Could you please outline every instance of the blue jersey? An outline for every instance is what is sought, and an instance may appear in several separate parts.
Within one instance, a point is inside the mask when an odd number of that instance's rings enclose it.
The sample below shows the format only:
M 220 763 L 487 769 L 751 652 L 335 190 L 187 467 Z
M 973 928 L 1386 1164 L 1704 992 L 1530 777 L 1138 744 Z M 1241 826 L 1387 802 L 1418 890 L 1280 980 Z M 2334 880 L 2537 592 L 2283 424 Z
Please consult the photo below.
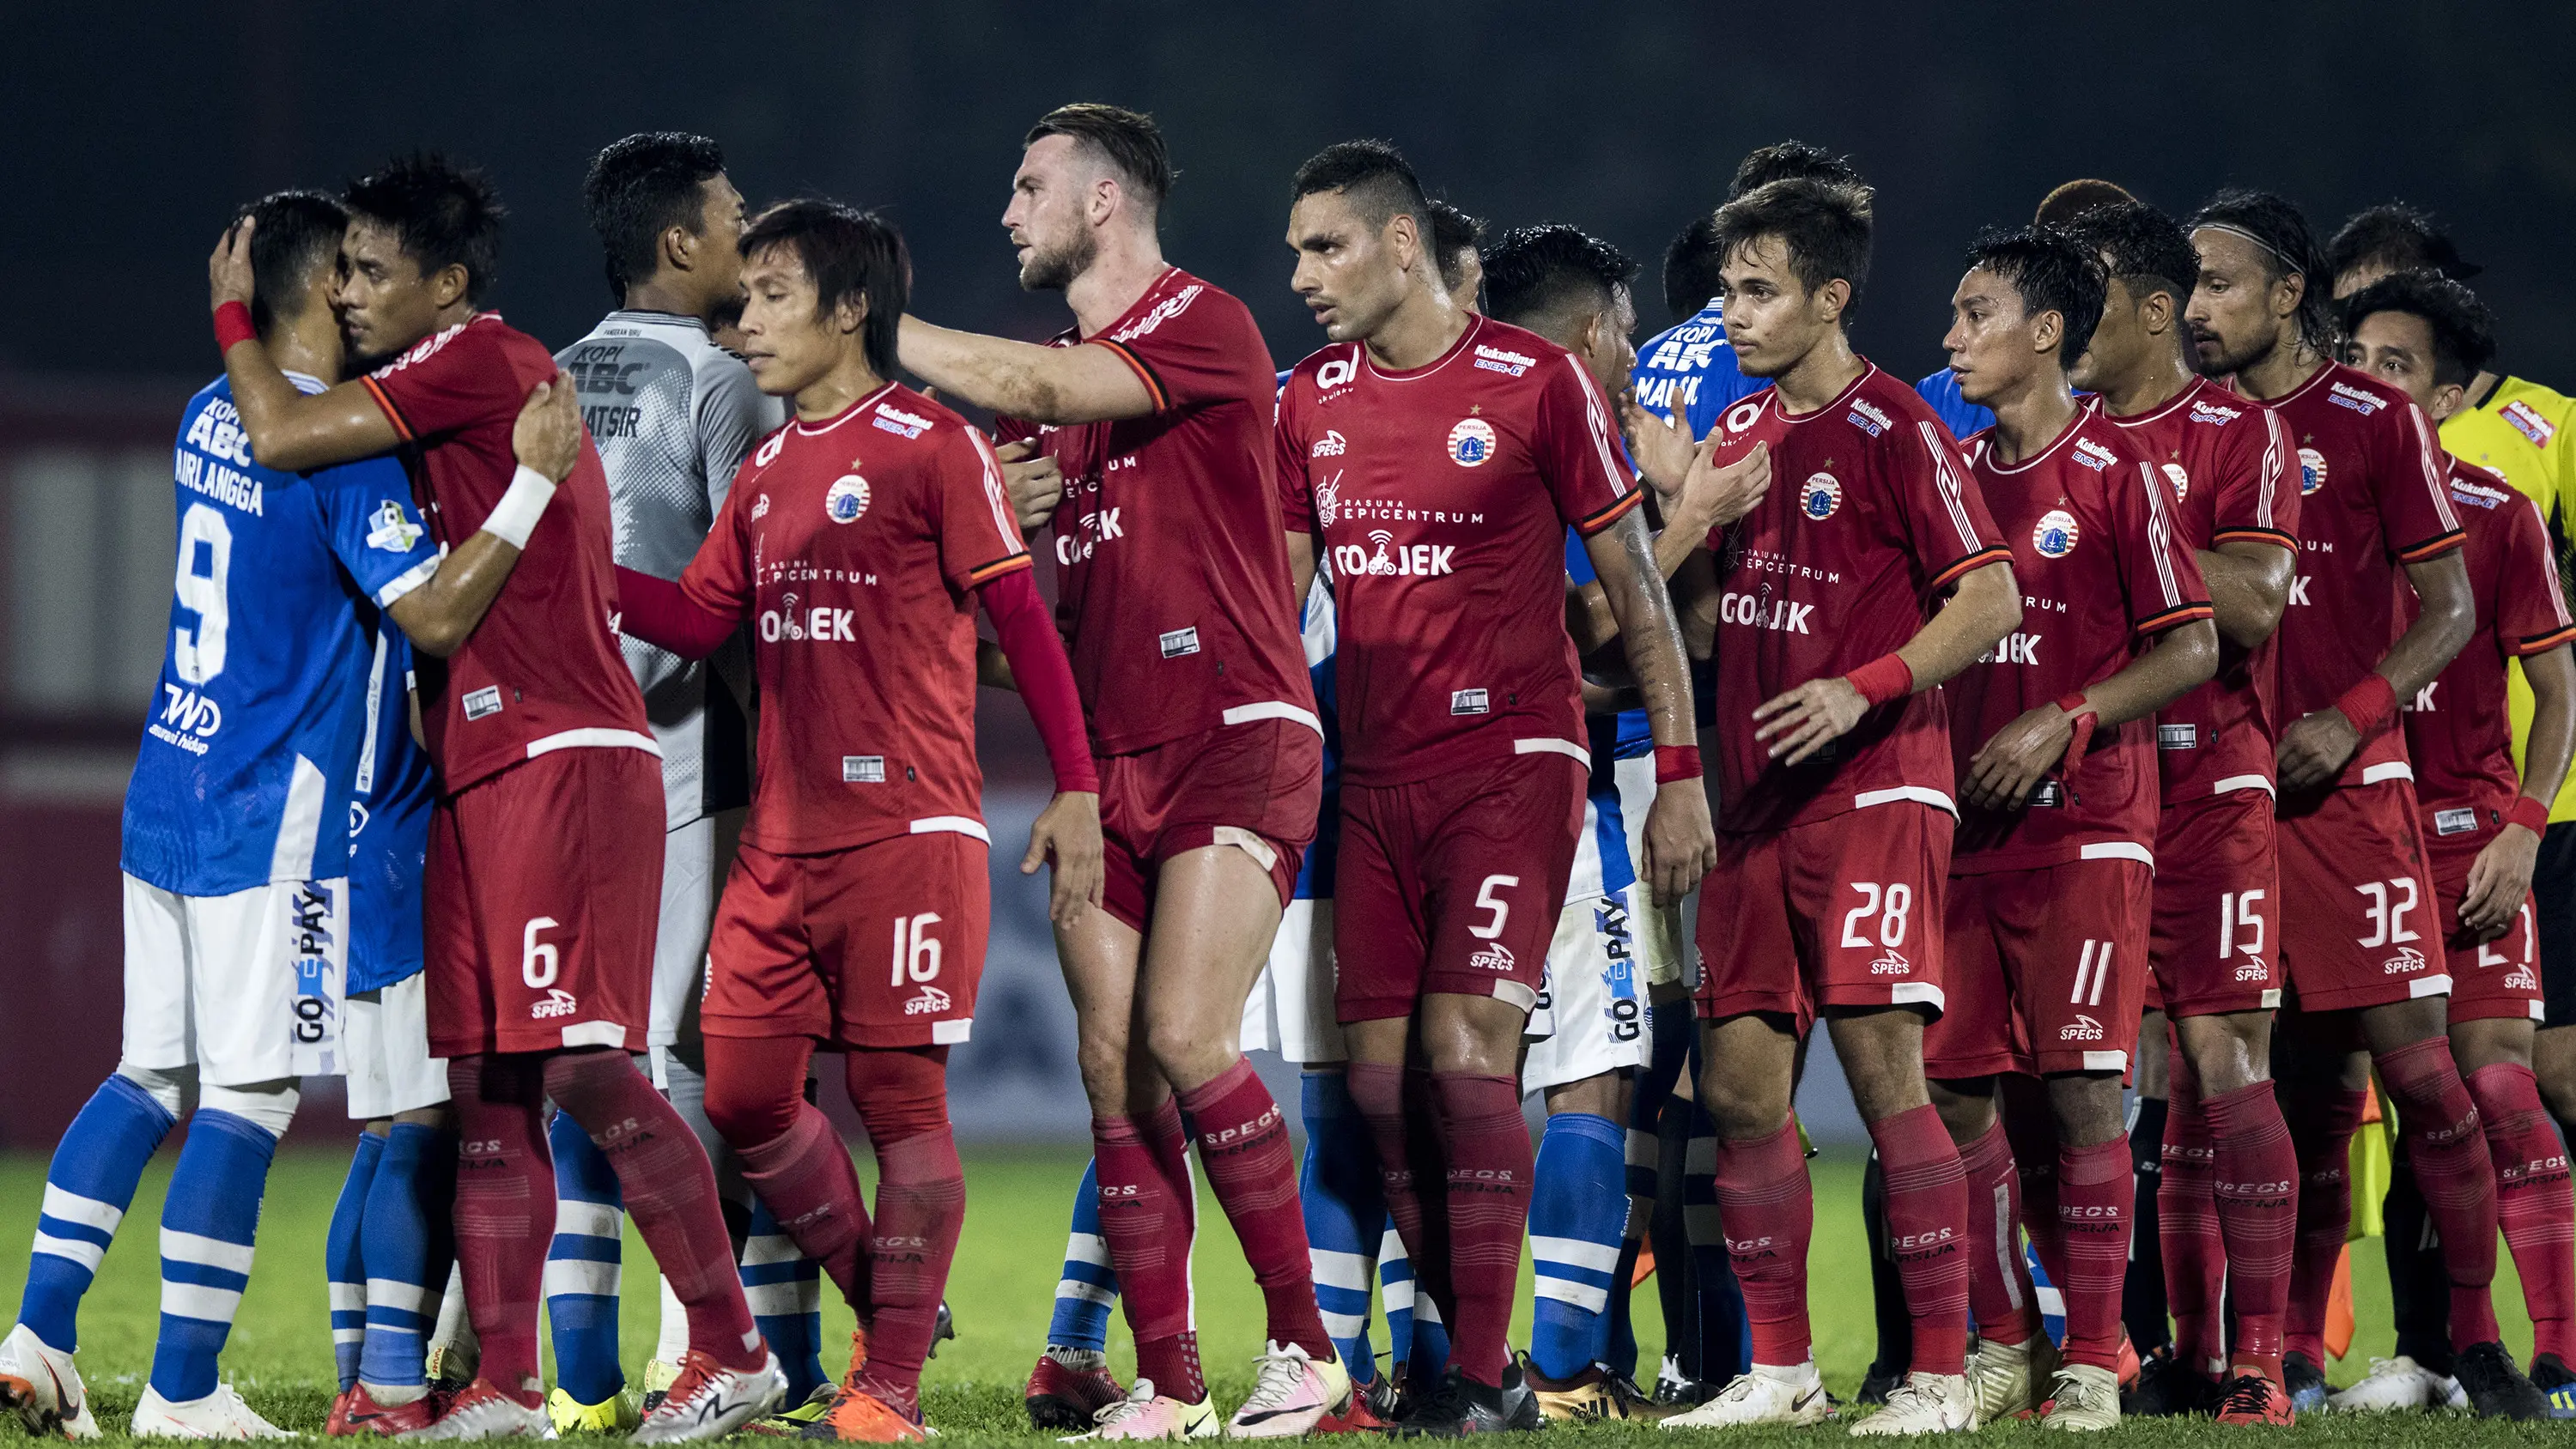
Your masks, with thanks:
M 297 475 L 254 463 L 227 381 L 219 380 L 190 400 L 173 458 L 178 530 L 168 648 L 124 808 L 121 863 L 127 874 L 180 895 L 229 895 L 271 882 L 337 878 L 347 871 L 349 801 L 364 734 L 364 686 L 374 650 L 362 611 L 387 606 L 432 576 L 438 562 L 402 467 L 389 456 Z M 300 390 L 319 392 L 319 381 L 294 376 Z
M 1659 414 L 1668 414 L 1676 391 L 1682 397 L 1684 414 L 1695 438 L 1706 438 L 1728 406 L 1770 385 L 1767 381 L 1744 376 L 1726 339 L 1720 303 L 1713 299 L 1695 316 L 1650 338 L 1639 350 L 1631 381 L 1639 404 Z
M 348 992 L 356 993 L 391 986 L 423 969 L 422 889 L 430 812 L 435 791 L 433 767 L 410 731 L 412 651 L 407 639 L 387 621 L 380 621 L 365 687 L 365 738 L 354 774 L 350 819 Z
M 1954 438 L 1962 440 L 1993 425 L 1995 420 L 1992 410 L 1965 400 L 1953 371 L 1946 367 L 1918 381 L 1916 390 L 1950 430 Z
M 1615 774 L 1616 760 L 1652 754 L 1653 739 L 1646 711 L 1640 708 L 1586 717 L 1591 757 L 1584 828 L 1568 890 L 1568 900 L 1585 899 L 1595 893 L 1609 895 L 1625 888 L 1635 880 L 1627 844 L 1627 832 Z M 1569 529 L 1566 547 L 1566 569 L 1577 585 L 1598 581 L 1582 538 Z

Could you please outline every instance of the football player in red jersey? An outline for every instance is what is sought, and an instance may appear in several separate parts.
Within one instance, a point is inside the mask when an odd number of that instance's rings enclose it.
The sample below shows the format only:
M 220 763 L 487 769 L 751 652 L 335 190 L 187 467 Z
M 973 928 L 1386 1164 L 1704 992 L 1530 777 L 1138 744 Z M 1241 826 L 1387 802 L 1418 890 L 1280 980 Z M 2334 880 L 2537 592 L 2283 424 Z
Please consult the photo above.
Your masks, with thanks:
M 1716 214 L 1728 333 L 1741 369 L 1774 385 L 1727 410 L 1713 435 L 1715 461 L 1728 468 L 1765 455 L 1778 479 L 1735 524 L 1705 537 L 1715 568 L 1678 574 L 1677 599 L 1717 641 L 1715 725 L 1722 818 L 1717 867 L 1701 895 L 1702 1102 L 1718 1123 L 1717 1193 L 1751 1325 L 1754 1367 L 1707 1404 L 1666 1424 L 1814 1423 L 1829 1410 L 1812 1358 L 1804 1288 L 1813 1196 L 1790 1105 L 1798 1039 L 1823 1015 L 1886 1170 L 1886 1217 L 1913 1321 L 1911 1369 L 1858 1434 L 1934 1432 L 1972 1427 L 1974 1406 L 1965 1379 L 1967 1201 L 1959 1156 L 1930 1101 L 1921 1063 L 1924 1018 L 1941 1010 L 1941 909 L 1955 809 L 1945 706 L 1935 690 L 2020 625 L 2010 558 L 1945 428 L 1915 392 L 1854 354 L 1845 329 L 1867 271 L 1872 214 L 1866 186 L 1785 178 L 1733 199 Z
M 992 616 L 1058 773 L 1059 795 L 1036 820 L 1023 871 L 1056 858 L 1053 917 L 1070 925 L 1098 896 L 1097 786 L 1069 667 L 1037 596 L 992 450 L 978 431 L 922 395 L 888 381 L 911 268 L 899 234 L 882 220 L 826 201 L 800 200 L 770 208 L 746 231 L 745 355 L 762 390 L 794 398 L 796 419 L 746 459 L 715 528 L 677 585 L 621 570 L 630 630 L 692 658 L 756 619 L 753 665 L 763 699 L 760 788 L 713 932 L 705 1007 L 709 1116 L 743 1156 L 745 1174 L 804 1252 L 830 1272 L 863 1324 L 848 1378 L 814 1435 L 864 1443 L 924 1438 L 917 1386 L 963 1215 L 963 1181 L 945 1111 L 945 1058 L 970 1031 L 990 912 L 973 724 L 976 599 Z M 815 1042 L 846 1050 L 848 1085 L 881 1169 L 873 1226 L 839 1137 L 801 1091 Z
M 2275 632 L 2292 578 L 2299 495 L 2289 476 L 2291 446 L 2275 415 L 2194 372 L 2183 314 L 2200 267 L 2187 230 L 2155 208 L 2134 201 L 2089 210 L 2072 227 L 2103 258 L 2108 274 L 2104 314 L 2071 380 L 2099 397 L 2103 414 L 2174 483 L 2176 537 L 2195 554 L 2221 634 L 2218 676 L 2160 711 L 2157 730 L 2160 794 L 2150 953 L 2173 1043 L 2157 1200 L 2176 1355 L 2150 1357 L 2125 1412 L 2150 1415 L 2216 1410 L 2228 1421 L 2288 1414 L 2279 1361 L 2295 1210 L 2296 1161 L 2268 1074 L 2273 1011 L 2281 995 L 2273 799 Z M 2220 1293 L 2229 1293 L 2237 1323 L 2231 1355 Z M 2162 1031 L 2140 1042 L 2142 1054 L 2168 1054 Z
M 2201 272 L 2187 313 L 2200 370 L 2275 408 L 2297 451 L 2301 473 L 2300 562 L 2280 627 L 2282 731 L 2277 745 L 2282 954 L 2295 1010 L 2283 1015 L 2277 1076 L 2300 1162 L 2299 1224 L 2285 1334 L 2284 1379 L 2297 1408 L 2321 1405 L 2324 1306 L 2350 1215 L 2345 1156 L 2374 1066 L 2396 1105 L 2406 1145 L 2423 1180 L 2442 1184 L 2430 1204 L 2452 1281 L 2451 1332 L 2460 1380 L 2480 1413 L 2535 1418 L 2543 1401 L 2500 1344 L 2490 1294 L 2497 1227 L 2493 1168 L 2475 1132 L 2476 1109 L 2445 1039 L 2448 972 L 2423 947 L 2439 938 L 2398 705 L 2428 685 L 2470 637 L 2475 611 L 2457 523 L 2427 418 L 2403 392 L 2332 360 L 2326 263 L 2304 219 L 2283 199 L 2259 192 L 2226 191 L 2204 206 L 2191 223 Z M 2424 606 L 2410 624 L 2399 618 L 2400 572 Z
M 2193 556 L 2173 535 L 2171 486 L 2152 461 L 2067 384 L 2066 363 L 2087 345 L 2105 304 L 2100 257 L 2058 227 L 1984 237 L 1969 252 L 1945 346 L 1964 401 L 1992 410 L 1997 422 L 1965 442 L 1980 495 L 2013 547 L 2025 622 L 1945 690 L 1957 714 L 1950 736 L 1965 805 L 1951 866 L 1945 930 L 1945 1010 L 1923 1041 L 1933 1099 L 1961 1150 L 1971 1203 L 2012 1202 L 2022 1181 L 1996 1107 L 1999 1082 L 2041 1129 L 2028 1134 L 2028 1218 L 2066 1305 L 2063 1357 L 2048 1348 L 2014 1229 L 2022 1213 L 1972 1213 L 1971 1300 L 1981 1340 L 1971 1375 L 1981 1421 L 2045 1407 L 2048 1427 L 2091 1431 L 2118 1425 L 2122 1297 L 2135 1187 L 2121 1107 L 2145 979 L 2157 801 L 2152 714 L 2213 675 L 2218 633 Z
M 401 448 L 434 535 L 461 553 L 489 532 L 521 547 L 522 567 L 453 650 L 419 677 L 424 734 L 439 775 L 425 896 L 431 1049 L 447 1059 L 464 1145 L 454 1220 L 467 1300 L 482 1347 L 481 1376 L 421 1432 L 436 1438 L 548 1433 L 534 1330 L 555 1195 L 542 1113 L 548 1098 L 588 1129 L 618 1175 L 634 1219 L 688 1311 L 691 1345 L 681 1377 L 635 1436 L 642 1443 L 721 1437 L 775 1404 L 786 1384 L 748 1315 L 706 1153 L 626 1054 L 645 1032 L 660 877 L 661 772 L 639 694 L 615 643 L 611 505 L 597 453 L 588 444 L 560 488 L 512 464 L 511 427 L 529 388 L 559 375 L 545 346 L 477 306 L 493 281 L 502 209 L 481 174 L 434 157 L 409 157 L 351 185 L 337 306 L 354 349 L 381 360 L 378 370 L 314 395 L 299 394 L 253 341 L 227 347 L 227 369 L 258 454 L 281 467 L 305 468 Z
M 1147 116 L 1087 103 L 1051 111 L 1031 130 L 1003 220 L 1019 250 L 1024 287 L 1064 290 L 1078 325 L 1040 346 L 903 321 L 901 363 L 943 391 L 1004 415 L 1006 435 L 1031 438 L 1059 466 L 1064 490 L 1051 518 L 1064 628 L 1101 772 L 1106 908 L 1058 926 L 1058 945 L 1081 1028 L 1079 1058 L 1093 1113 L 1101 1221 L 1138 1349 L 1139 1385 L 1099 1431 L 1113 1439 L 1204 1432 L 1212 1421 L 1192 1327 L 1188 1265 L 1195 1193 L 1182 1154 L 1191 1136 L 1266 1297 L 1269 1346 L 1255 1391 L 1232 1422 L 1236 1433 L 1303 1434 L 1349 1395 L 1316 1305 L 1308 1244 L 1296 1196 L 1275 1190 L 1296 1175 L 1286 1120 L 1238 1047 L 1243 1005 L 1266 958 L 1319 809 L 1322 737 L 1299 635 L 1270 452 L 1277 377 L 1250 313 L 1238 300 L 1164 261 L 1155 222 L 1173 174 L 1160 132 Z
M 2451 1047 L 2478 1108 L 2496 1170 L 2498 1218 L 2518 1271 L 2535 1334 L 2530 1378 L 2553 1401 L 2576 1380 L 2576 1287 L 2570 1253 L 2571 1193 L 2565 1149 L 2551 1131 L 2531 1062 L 2542 1003 L 2530 886 L 2546 816 L 2576 744 L 2576 668 L 2567 643 L 2576 636 L 2545 523 L 2535 505 L 2492 472 L 2446 456 L 2451 497 L 2468 535 L 2464 556 L 2476 598 L 2477 630 L 2469 644 L 2409 706 L 2403 718 L 2418 784 L 2436 914 L 2453 980 L 2448 1010 Z M 2463 406 L 2466 388 L 2495 353 L 2491 318 L 2469 289 L 2428 269 L 2395 273 L 2361 288 L 2344 306 L 2349 362 L 2403 391 L 2438 422 Z M 2439 1352 L 2444 1301 L 2439 1295 L 2400 1293 L 2398 1354 Z M 2508 661 L 2518 661 L 2535 699 L 2523 771 L 2516 775 L 2504 702 Z

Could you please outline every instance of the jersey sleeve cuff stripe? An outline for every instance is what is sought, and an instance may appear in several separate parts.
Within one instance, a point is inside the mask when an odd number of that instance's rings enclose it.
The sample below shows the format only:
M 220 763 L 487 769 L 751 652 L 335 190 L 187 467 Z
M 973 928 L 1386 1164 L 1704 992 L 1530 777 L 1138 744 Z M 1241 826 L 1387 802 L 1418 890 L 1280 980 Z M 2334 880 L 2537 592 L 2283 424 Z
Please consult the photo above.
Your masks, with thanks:
M 2214 619 L 2214 608 L 2206 602 L 2196 602 L 2166 610 L 2138 621 L 2133 627 L 2133 634 L 2144 636 L 2164 632 L 2180 625 L 2202 619 Z
M 376 593 L 375 600 L 380 609 L 389 609 L 393 603 L 427 583 L 438 569 L 441 561 L 438 557 L 429 557 L 387 584 Z
M 2537 654 L 2576 639 L 2576 624 L 2547 634 L 2525 637 L 2514 644 L 2509 652 L 2519 657 Z
M 1961 558 L 1936 573 L 1930 583 L 1930 589 L 1937 592 L 1975 569 L 1999 562 L 2009 563 L 2012 556 L 2009 548 L 2001 544 L 1996 544 Z
M 1588 538 L 1617 522 L 1622 516 L 1642 502 L 1644 494 L 1642 489 L 1633 489 L 1603 509 L 1579 521 L 1575 526 L 1578 533 Z
M 2419 562 L 2459 548 L 2465 543 L 2465 533 L 2455 528 L 2428 540 L 2396 551 L 2401 563 Z
M 2214 543 L 2245 541 L 2296 549 L 2298 545 L 2294 536 L 2283 530 L 2262 528 L 2236 528 L 2217 532 L 2212 539 Z
M 408 443 L 416 440 L 415 433 L 408 425 L 392 398 L 372 376 L 362 376 L 360 381 L 385 415 L 401 441 Z
M 968 573 L 969 585 L 980 585 L 1019 569 L 1033 567 L 1031 555 L 1024 551 L 974 567 Z
M 1153 411 L 1158 413 L 1167 410 L 1171 405 L 1168 391 L 1152 368 L 1138 355 L 1121 344 L 1106 338 L 1094 338 L 1091 344 L 1105 347 L 1127 364 L 1145 386 L 1149 394 Z

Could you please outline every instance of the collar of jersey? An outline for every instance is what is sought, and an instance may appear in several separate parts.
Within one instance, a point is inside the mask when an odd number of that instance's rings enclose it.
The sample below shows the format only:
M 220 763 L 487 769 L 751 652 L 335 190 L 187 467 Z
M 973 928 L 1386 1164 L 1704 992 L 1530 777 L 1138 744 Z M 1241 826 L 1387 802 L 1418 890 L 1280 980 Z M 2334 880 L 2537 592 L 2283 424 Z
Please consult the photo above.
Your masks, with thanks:
M 1849 400 L 1880 370 L 1875 365 L 1864 360 L 1864 371 L 1840 393 L 1817 409 L 1801 414 L 1791 414 L 1781 404 L 1776 384 L 1762 389 L 1763 405 L 1769 408 L 1787 425 L 1797 425 L 1813 419 L 1824 417 Z
M 621 319 L 650 324 L 674 325 L 693 329 L 704 335 L 709 332 L 702 318 L 652 309 L 636 309 L 620 308 L 612 311 L 604 321 Z
M 2266 406 L 2278 408 L 2283 407 L 2309 390 L 2328 380 L 2330 376 L 2344 369 L 2345 365 L 2328 359 L 2308 379 L 2287 393 L 2271 399 L 2251 399 Z
M 2128 417 L 2119 417 L 2102 410 L 2102 416 L 2113 425 L 2124 428 L 2134 428 L 2154 421 L 2198 398 L 2202 387 L 2215 386 L 2207 378 L 2195 375 L 2192 382 L 2165 403 L 2147 413 Z M 2243 402 L 2255 402 L 2250 398 L 2236 393 Z
M 1470 323 L 1448 349 L 1432 361 L 1412 369 L 1391 371 L 1377 367 L 1370 356 L 1365 341 L 1357 345 L 1362 363 L 1375 379 L 1392 382 L 1408 382 L 1429 376 L 1469 349 L 1474 339 L 1480 335 L 1487 320 L 1480 314 L 1470 314 Z
M 2057 436 L 2043 449 L 2014 465 L 2004 465 L 1991 459 L 1992 445 L 1991 439 L 1986 446 L 1987 459 L 1985 466 L 1999 475 L 2014 475 L 2033 467 L 2070 442 L 2080 431 L 2093 407 L 2092 403 L 2078 401 L 2074 415 Z
M 889 380 L 879 388 L 854 401 L 840 414 L 820 423 L 809 423 L 801 419 L 792 422 L 792 429 L 796 436 L 805 437 L 821 436 L 835 430 L 850 419 L 885 397 L 897 384 Z

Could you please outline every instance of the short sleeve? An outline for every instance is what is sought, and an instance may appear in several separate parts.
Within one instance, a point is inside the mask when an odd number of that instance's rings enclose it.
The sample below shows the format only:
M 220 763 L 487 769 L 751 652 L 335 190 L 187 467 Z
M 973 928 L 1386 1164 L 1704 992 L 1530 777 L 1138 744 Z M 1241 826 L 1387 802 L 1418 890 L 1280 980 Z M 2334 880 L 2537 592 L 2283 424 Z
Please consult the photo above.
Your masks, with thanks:
M 944 576 L 961 594 L 1007 574 L 1034 566 L 1017 526 L 995 454 L 980 432 L 969 426 L 957 425 L 927 462 L 935 471 L 934 497 L 937 501 L 937 540 Z
M 743 536 L 747 526 L 741 483 L 750 466 L 747 458 L 727 487 L 726 498 L 707 537 L 681 576 L 679 587 L 690 602 L 711 613 L 738 620 L 751 612 L 756 586 L 748 562 L 750 551 Z
M 2403 403 L 2393 424 L 2379 429 L 2380 458 L 2374 471 L 2383 537 L 2392 556 L 2402 564 L 2415 564 L 2461 547 L 2465 537 L 2450 500 L 2445 470 L 2429 419 L 2412 401 Z
M 2122 460 L 2105 477 L 2132 634 L 2144 638 L 2195 620 L 2214 617 L 2205 584 L 2192 551 L 2177 541 L 2171 487 L 2152 460 Z
M 1561 521 L 1587 538 L 1606 528 L 1639 504 L 1643 495 L 1625 464 L 1610 423 L 1610 410 L 1596 383 L 1574 356 L 1560 352 L 1543 363 L 1549 372 L 1542 385 L 1531 444 L 1535 463 L 1551 493 Z
M 710 370 L 711 380 L 698 399 L 695 433 L 702 476 L 707 480 L 711 510 L 721 510 L 737 470 L 761 437 L 782 423 L 780 403 L 759 391 L 748 367 L 724 357 Z
M 439 552 L 412 500 L 408 475 L 393 458 L 381 456 L 314 473 L 311 484 L 334 554 L 378 607 L 385 609 L 429 580 L 439 564 Z
M 1272 370 L 1265 342 L 1240 302 L 1203 282 L 1191 280 L 1131 325 L 1085 340 L 1081 345 L 1103 347 L 1127 365 L 1145 386 L 1156 414 L 1242 399 L 1245 376 L 1256 366 L 1267 376 Z
M 2287 429 L 2275 411 L 2254 408 L 2262 428 L 2227 427 L 2218 454 L 2218 476 L 2208 481 L 2214 489 L 2214 543 L 2252 542 L 2296 549 L 2300 491 L 2287 485 L 2292 455 Z
M 1304 433 L 1302 411 L 1298 406 L 1294 375 L 1280 393 L 1274 426 L 1276 486 L 1286 533 L 1313 533 L 1316 523 L 1309 450 Z
M 361 380 L 405 442 L 424 441 L 499 418 L 514 418 L 531 387 L 523 386 L 503 347 L 497 326 L 470 322 L 416 347 Z
M 1875 454 L 1925 593 L 1935 595 L 1978 567 L 2012 559 L 1954 442 L 1939 422 L 1917 417 L 1891 430 Z
M 2501 554 L 2494 631 L 2505 652 L 2517 656 L 2535 655 L 2576 638 L 2576 618 L 2572 618 L 2559 575 L 2548 531 L 2536 505 L 2518 494 L 2510 494 L 2496 521 L 2507 529 Z

